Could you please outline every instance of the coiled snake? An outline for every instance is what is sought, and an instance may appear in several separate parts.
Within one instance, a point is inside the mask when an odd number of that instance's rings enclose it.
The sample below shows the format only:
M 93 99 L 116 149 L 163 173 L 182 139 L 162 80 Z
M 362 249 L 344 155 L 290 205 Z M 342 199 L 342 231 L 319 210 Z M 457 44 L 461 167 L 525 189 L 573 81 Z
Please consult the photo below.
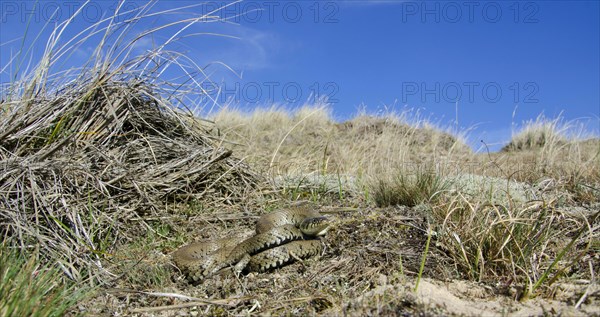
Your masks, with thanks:
M 325 234 L 330 224 L 327 218 L 323 217 L 319 212 L 305 208 L 291 208 L 267 214 L 260 217 L 256 224 L 255 234 L 248 238 L 241 236 L 197 242 L 183 247 L 173 253 L 173 259 L 176 265 L 193 282 L 198 282 L 226 267 L 234 265 L 237 272 L 244 270 L 260 272 L 285 265 L 294 261 L 311 257 L 320 254 L 323 248 L 321 242 L 318 237 Z

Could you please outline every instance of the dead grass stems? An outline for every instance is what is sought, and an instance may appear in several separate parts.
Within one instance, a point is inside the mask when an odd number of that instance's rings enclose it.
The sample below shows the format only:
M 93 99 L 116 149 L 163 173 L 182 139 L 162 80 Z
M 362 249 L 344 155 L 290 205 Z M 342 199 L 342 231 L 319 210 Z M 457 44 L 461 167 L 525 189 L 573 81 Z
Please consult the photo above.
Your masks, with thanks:
M 60 37 L 75 17 L 62 22 L 53 30 L 40 63 L 32 69 L 22 69 L 20 60 L 15 60 L 15 81 L 3 89 L 2 114 L 0 118 L 0 201 L 2 212 L 0 219 L 0 231 L 6 244 L 25 250 L 39 249 L 43 259 L 56 263 L 68 277 L 76 281 L 90 279 L 100 282 L 113 275 L 101 264 L 115 246 L 131 240 L 153 227 L 142 219 L 172 212 L 191 201 L 202 200 L 209 204 L 232 204 L 246 198 L 258 179 L 244 162 L 232 156 L 232 152 L 220 146 L 205 128 L 206 123 L 197 118 L 180 103 L 186 93 L 202 91 L 200 86 L 183 86 L 174 90 L 160 81 L 160 76 L 167 68 L 178 67 L 186 74 L 203 72 L 182 54 L 168 51 L 167 47 L 192 24 L 219 20 L 215 12 L 163 25 L 132 36 L 132 22 L 150 18 L 158 14 L 169 14 L 173 11 L 151 12 L 152 2 L 132 12 L 120 12 L 122 2 L 113 16 L 103 19 L 69 39 Z M 98 38 L 102 39 L 88 62 L 75 73 L 63 73 L 60 78 L 52 74 L 77 48 Z M 163 29 L 178 26 L 178 30 L 166 41 L 152 51 L 133 56 L 135 42 Z

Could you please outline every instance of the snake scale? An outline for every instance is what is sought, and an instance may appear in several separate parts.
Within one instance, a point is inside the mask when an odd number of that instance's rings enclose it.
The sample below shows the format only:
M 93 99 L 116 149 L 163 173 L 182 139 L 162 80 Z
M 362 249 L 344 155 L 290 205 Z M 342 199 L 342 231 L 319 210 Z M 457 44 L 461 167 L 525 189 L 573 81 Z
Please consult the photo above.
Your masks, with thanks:
M 197 282 L 216 273 L 222 269 L 234 265 L 236 271 L 261 272 L 285 265 L 299 259 L 304 259 L 320 254 L 323 248 L 321 242 L 318 237 L 324 235 L 329 227 L 329 221 L 316 210 L 308 209 L 301 205 L 263 215 L 257 221 L 254 235 L 247 237 L 242 235 L 226 238 L 196 242 L 181 248 L 173 253 L 173 260 L 183 273 L 193 282 Z

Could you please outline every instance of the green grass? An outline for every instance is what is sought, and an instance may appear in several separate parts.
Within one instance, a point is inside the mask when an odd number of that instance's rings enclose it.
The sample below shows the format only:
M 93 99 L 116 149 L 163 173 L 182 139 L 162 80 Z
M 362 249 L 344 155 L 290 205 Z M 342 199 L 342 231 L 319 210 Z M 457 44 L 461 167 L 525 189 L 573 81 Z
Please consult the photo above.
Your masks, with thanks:
M 533 201 L 527 206 L 510 203 L 506 205 L 481 202 L 469 200 L 459 193 L 447 194 L 443 203 L 433 206 L 432 216 L 437 227 L 439 245 L 452 257 L 463 277 L 475 281 L 501 280 L 510 281 L 509 284 L 520 285 L 525 292 L 521 296 L 527 296 L 546 281 L 548 275 L 555 274 L 576 263 L 559 262 L 566 253 L 575 258 L 583 252 L 573 248 L 574 240 L 567 244 L 564 238 L 578 233 L 574 239 L 581 243 L 585 242 L 585 238 L 578 239 L 585 224 L 560 211 L 556 207 L 545 201 Z
M 66 281 L 61 270 L 48 264 L 42 266 L 35 253 L 27 257 L 13 249 L 9 249 L 4 246 L 0 246 L 0 316 L 62 316 L 78 302 L 91 293 L 92 289 L 75 285 L 72 281 Z
M 417 275 L 416 280 L 414 291 L 416 292 L 418 289 L 419 284 L 423 275 L 423 273 L 425 266 L 426 261 L 429 250 L 430 242 L 431 242 L 432 232 L 431 228 L 427 228 L 427 240 L 425 246 L 425 251 L 424 249 L 419 269 L 419 271 Z
M 438 195 L 449 188 L 450 183 L 446 181 L 437 173 L 430 168 L 426 167 L 424 168 L 419 168 L 411 174 L 407 171 L 402 171 L 398 170 L 391 180 L 387 180 L 380 178 L 371 185 L 370 193 L 372 192 L 373 199 L 377 206 L 382 207 L 397 205 L 415 206 L 422 203 L 435 200 Z

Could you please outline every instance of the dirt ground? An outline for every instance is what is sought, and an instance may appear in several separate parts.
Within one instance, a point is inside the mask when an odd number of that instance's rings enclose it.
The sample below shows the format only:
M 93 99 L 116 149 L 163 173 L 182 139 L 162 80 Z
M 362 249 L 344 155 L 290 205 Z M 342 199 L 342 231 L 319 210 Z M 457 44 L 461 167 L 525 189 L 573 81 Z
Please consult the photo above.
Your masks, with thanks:
M 202 316 L 206 315 L 235 316 L 241 315 L 282 316 L 314 315 L 333 316 L 377 316 L 384 315 L 417 316 L 548 316 L 581 316 L 600 315 L 600 292 L 597 284 L 580 281 L 558 282 L 545 289 L 535 298 L 522 302 L 515 300 L 520 287 L 503 281 L 472 282 L 462 279 L 444 252 L 432 240 L 423 274 L 415 291 L 420 264 L 427 238 L 426 232 L 427 220 L 419 209 L 400 206 L 382 209 L 366 208 L 331 215 L 334 225 L 323 241 L 326 247 L 321 256 L 265 273 L 252 273 L 238 278 L 230 270 L 209 278 L 197 286 L 190 285 L 172 264 L 170 254 L 174 249 L 167 248 L 142 255 L 130 251 L 115 255 L 115 264 L 124 268 L 122 273 L 131 275 L 140 274 L 138 279 L 117 277 L 111 287 L 99 288 L 95 298 L 79 305 L 79 312 L 92 316 Z M 191 223 L 205 222 L 204 229 L 191 233 L 190 239 L 198 239 L 215 234 L 222 236 L 241 230 L 250 230 L 256 216 L 246 212 L 232 211 L 218 223 L 195 218 Z M 166 278 L 152 283 L 147 280 L 160 274 Z

